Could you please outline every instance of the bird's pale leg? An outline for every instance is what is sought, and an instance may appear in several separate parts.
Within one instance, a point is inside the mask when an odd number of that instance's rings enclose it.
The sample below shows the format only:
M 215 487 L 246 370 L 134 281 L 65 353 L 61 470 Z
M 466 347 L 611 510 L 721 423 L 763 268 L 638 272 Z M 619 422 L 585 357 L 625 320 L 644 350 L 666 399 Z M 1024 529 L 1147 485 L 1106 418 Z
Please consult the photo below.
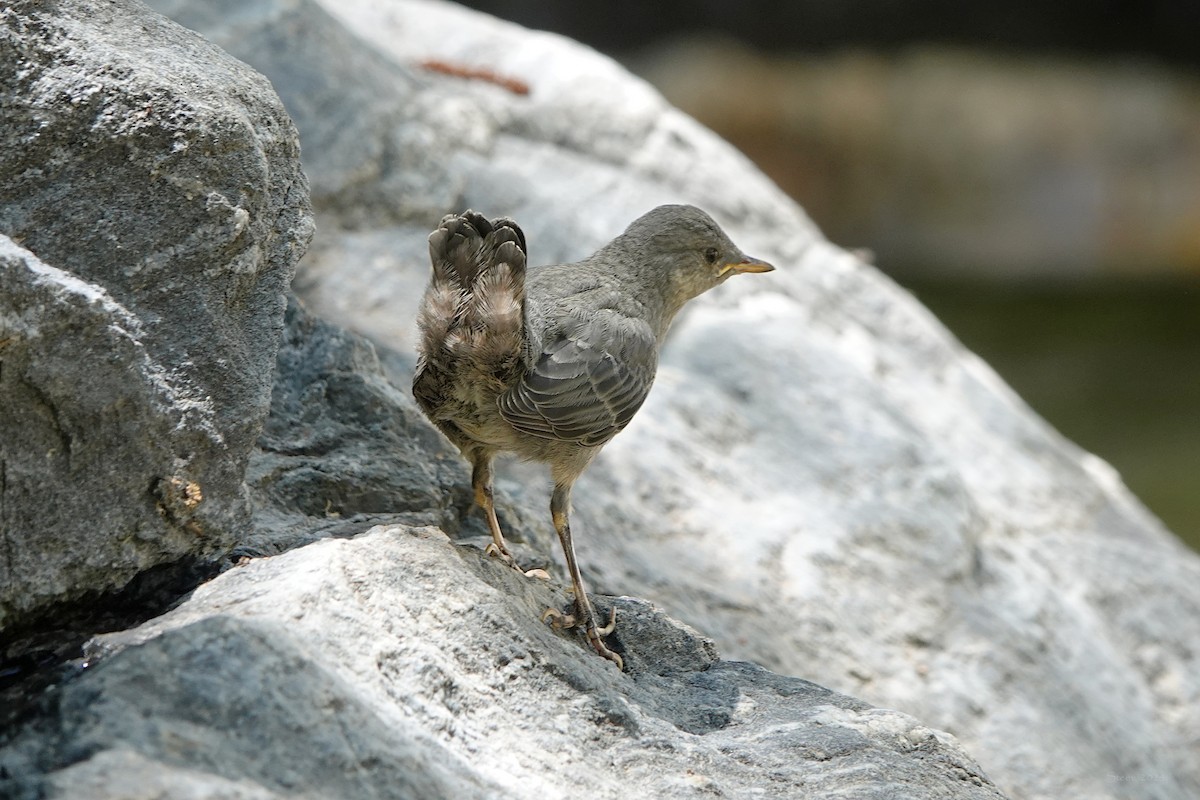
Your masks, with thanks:
M 582 622 L 588 639 L 599 655 L 612 661 L 623 671 L 623 661 L 620 655 L 610 650 L 603 642 L 603 637 L 611 633 L 615 627 L 615 607 L 612 612 L 608 626 L 601 628 L 596 624 L 595 613 L 585 590 L 573 547 L 569 522 L 571 484 L 556 484 L 551 501 L 551 509 L 554 525 L 562 544 L 575 595 L 576 617 L 566 616 L 553 609 L 549 609 L 542 615 L 543 622 L 550 618 L 556 627 L 572 627 Z
M 477 454 L 473 459 L 472 482 L 475 502 L 485 513 L 493 541 L 486 549 L 487 553 L 498 556 L 507 563 L 511 564 L 515 563 L 501 531 L 495 511 L 494 500 L 492 458 L 491 454 Z
M 494 504 L 492 457 L 488 455 L 476 455 L 473 460 L 472 480 L 475 502 L 484 510 L 493 540 L 484 551 L 488 554 L 496 556 L 513 568 L 521 571 L 515 559 L 509 551 L 497 519 Z M 550 575 L 541 569 L 524 571 L 525 577 L 534 577 L 544 580 L 550 580 Z

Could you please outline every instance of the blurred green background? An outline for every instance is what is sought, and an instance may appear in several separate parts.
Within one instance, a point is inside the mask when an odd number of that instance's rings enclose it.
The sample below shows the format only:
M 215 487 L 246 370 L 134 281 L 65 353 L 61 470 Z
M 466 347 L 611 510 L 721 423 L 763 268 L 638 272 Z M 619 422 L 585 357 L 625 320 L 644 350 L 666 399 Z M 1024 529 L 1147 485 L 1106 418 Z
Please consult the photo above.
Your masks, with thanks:
M 947 3 L 942 0 L 757 0 L 648 3 L 614 0 L 604 4 L 544 3 L 527 0 L 468 0 L 467 4 L 525 25 L 563 33 L 608 53 L 654 84 L 669 100 L 740 148 L 803 206 L 832 242 L 871 251 L 877 266 L 914 292 L 967 346 L 982 356 L 1043 416 L 1071 439 L 1115 465 L 1130 488 L 1181 537 L 1200 550 L 1200 46 L 1200 2 L 1184 0 Z
M 1190 281 L 1099 281 L 1081 285 L 997 285 L 988 283 L 914 280 L 908 287 L 970 348 L 987 360 L 1032 407 L 1070 439 L 1116 466 L 1128 487 L 1170 527 L 1194 548 L 1200 550 L 1200 413 L 1200 285 Z

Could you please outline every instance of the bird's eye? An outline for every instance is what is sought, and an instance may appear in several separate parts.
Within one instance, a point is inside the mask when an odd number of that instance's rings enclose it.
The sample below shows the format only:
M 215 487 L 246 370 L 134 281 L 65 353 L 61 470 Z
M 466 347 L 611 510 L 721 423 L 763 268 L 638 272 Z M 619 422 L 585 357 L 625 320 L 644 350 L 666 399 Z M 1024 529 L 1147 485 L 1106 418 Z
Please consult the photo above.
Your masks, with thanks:
M 711 247 L 705 251 L 704 256 L 706 260 L 709 264 L 715 264 L 718 257 L 718 249 Z

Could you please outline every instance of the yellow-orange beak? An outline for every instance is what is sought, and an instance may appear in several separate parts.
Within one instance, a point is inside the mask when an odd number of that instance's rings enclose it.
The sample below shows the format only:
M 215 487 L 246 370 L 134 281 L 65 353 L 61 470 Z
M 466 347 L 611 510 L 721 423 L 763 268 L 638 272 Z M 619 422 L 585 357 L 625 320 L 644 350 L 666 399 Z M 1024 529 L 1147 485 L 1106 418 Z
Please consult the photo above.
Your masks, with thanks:
M 718 277 L 724 276 L 728 272 L 738 273 L 761 273 L 773 271 L 774 267 L 770 264 L 764 261 L 750 257 L 746 257 L 738 262 L 732 262 L 724 265 L 718 273 Z

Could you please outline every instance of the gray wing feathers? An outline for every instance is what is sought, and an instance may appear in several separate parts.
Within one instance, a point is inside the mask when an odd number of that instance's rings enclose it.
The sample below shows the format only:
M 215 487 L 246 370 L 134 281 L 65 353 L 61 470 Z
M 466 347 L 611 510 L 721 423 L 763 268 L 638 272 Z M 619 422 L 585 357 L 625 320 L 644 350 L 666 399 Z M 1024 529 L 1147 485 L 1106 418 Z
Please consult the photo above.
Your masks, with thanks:
M 653 334 L 643 322 L 625 319 L 615 321 L 601 317 L 583 324 L 549 342 L 518 384 L 500 396 L 498 402 L 501 414 L 515 428 L 528 434 L 592 446 L 603 445 L 627 425 L 648 395 L 656 369 L 656 351 Z

